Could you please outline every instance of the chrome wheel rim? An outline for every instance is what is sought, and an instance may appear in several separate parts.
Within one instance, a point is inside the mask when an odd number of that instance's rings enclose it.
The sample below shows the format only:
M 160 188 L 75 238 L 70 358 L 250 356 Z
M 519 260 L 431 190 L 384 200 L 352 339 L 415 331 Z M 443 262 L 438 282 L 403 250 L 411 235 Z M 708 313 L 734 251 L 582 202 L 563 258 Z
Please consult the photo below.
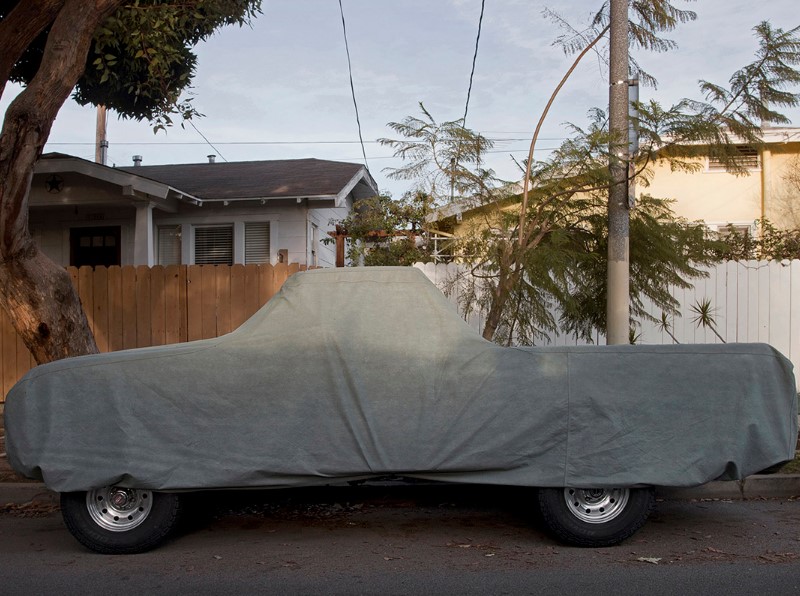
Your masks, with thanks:
M 151 491 L 134 489 L 112 486 L 88 491 L 86 497 L 86 506 L 92 520 L 102 528 L 114 532 L 122 532 L 130 530 L 142 524 L 151 511 L 153 498 Z
M 602 489 L 590 489 L 564 488 L 564 497 L 569 511 L 576 517 L 582 521 L 594 524 L 605 523 L 617 517 L 624 509 L 629 499 L 630 489 L 624 488 Z

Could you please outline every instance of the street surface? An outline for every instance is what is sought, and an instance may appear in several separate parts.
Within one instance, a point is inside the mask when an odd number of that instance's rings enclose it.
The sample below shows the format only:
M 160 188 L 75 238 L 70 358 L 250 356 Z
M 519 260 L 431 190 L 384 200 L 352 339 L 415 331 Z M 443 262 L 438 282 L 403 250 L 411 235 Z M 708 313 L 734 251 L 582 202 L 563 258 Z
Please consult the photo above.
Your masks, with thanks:
M 201 504 L 216 511 L 209 520 L 194 516 L 195 529 L 189 529 L 156 551 L 136 556 L 106 556 L 89 553 L 70 536 L 54 506 L 0 508 L 0 594 L 192 594 L 253 593 L 292 594 L 556 594 L 579 589 L 596 594 L 766 594 L 800 594 L 800 500 L 707 501 L 661 501 L 646 527 L 621 546 L 604 549 L 567 548 L 544 535 L 529 503 L 530 491 L 523 489 L 452 486 L 381 486 L 206 495 Z

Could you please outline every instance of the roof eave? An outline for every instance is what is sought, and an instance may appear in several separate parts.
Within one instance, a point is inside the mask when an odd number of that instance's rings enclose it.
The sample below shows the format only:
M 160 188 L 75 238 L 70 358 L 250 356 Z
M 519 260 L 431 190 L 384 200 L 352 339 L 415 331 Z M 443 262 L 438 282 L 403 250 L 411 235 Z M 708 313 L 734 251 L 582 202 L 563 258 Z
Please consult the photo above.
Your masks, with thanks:
M 153 198 L 165 200 L 172 199 L 198 205 L 202 204 L 202 200 L 190 194 L 166 184 L 125 171 L 74 157 L 64 158 L 45 159 L 37 162 L 34 169 L 35 174 L 72 172 L 103 181 L 123 188 L 128 187 L 134 190 L 145 194 Z

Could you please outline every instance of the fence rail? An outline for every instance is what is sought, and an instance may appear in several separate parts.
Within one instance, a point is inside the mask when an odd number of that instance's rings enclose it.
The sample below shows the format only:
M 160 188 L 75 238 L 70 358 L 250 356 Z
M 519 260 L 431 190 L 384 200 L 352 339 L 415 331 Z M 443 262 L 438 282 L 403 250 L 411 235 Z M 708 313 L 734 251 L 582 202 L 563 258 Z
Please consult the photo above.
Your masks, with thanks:
M 191 265 L 140 267 L 126 266 L 68 268 L 69 273 L 78 292 L 100 352 L 181 342 L 215 337 L 233 331 L 273 296 L 290 275 L 306 267 L 295 264 L 266 265 L 205 266 Z M 0 310 L 0 402 L 14 383 L 35 364 L 30 353 L 16 333 L 6 313 Z

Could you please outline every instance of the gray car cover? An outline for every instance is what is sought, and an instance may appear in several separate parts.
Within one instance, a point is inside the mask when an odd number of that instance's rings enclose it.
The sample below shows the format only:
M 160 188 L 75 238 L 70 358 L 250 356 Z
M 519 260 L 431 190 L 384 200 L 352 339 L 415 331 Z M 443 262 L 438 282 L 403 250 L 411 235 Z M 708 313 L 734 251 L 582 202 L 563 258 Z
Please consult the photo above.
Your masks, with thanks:
M 425 275 L 414 268 L 360 268 L 312 271 L 293 275 L 275 297 L 239 329 L 217 339 L 67 359 L 34 368 L 8 393 L 5 414 L 8 456 L 15 469 L 57 491 L 74 491 L 114 485 L 160 490 L 298 486 L 392 474 L 436 480 L 507 485 L 605 487 L 644 485 L 689 486 L 720 478 L 739 478 L 793 457 L 797 432 L 797 402 L 791 364 L 770 346 L 757 344 L 527 348 L 503 348 L 481 339 Z

